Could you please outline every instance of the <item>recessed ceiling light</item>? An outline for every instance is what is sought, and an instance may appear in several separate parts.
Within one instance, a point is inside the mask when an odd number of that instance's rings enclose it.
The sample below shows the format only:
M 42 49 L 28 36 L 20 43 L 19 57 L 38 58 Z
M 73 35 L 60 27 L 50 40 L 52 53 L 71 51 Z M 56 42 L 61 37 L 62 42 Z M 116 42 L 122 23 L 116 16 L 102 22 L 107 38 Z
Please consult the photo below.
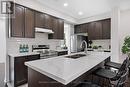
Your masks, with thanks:
M 82 15 L 83 15 L 83 12 L 80 12 L 77 14 Z
M 64 3 L 64 7 L 67 7 L 68 5 L 68 3 Z

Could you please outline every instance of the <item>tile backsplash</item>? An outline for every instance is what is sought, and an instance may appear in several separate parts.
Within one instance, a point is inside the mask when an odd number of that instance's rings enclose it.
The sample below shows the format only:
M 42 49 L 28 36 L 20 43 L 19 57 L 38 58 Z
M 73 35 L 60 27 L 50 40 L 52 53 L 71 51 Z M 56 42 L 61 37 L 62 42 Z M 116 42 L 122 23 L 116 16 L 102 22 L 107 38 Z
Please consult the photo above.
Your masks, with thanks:
M 29 52 L 33 51 L 32 50 L 32 45 L 50 45 L 50 49 L 55 50 L 56 48 L 56 46 L 61 46 L 62 45 L 64 41 L 62 40 L 49 40 L 48 38 L 48 34 L 44 33 L 36 33 L 35 36 L 35 38 L 8 38 L 7 43 L 7 47 L 8 53 L 19 53 L 19 45 L 22 44 L 28 44 L 29 46 Z
M 111 40 L 109 39 L 105 39 L 107 40 L 93 40 L 93 42 L 92 46 L 96 46 L 94 45 L 98 46 L 102 46 L 103 49 L 109 49 L 109 47 L 111 44 Z

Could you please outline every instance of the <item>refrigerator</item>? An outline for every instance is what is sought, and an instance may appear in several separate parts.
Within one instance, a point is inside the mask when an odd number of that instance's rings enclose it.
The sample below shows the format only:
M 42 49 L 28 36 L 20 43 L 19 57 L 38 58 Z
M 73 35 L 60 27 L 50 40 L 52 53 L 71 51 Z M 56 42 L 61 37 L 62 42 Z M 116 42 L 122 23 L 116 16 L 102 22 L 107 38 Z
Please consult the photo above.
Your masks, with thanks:
M 88 36 L 85 36 L 85 35 L 76 35 L 76 34 L 75 35 L 71 35 L 71 47 L 70 48 L 71 48 L 71 53 L 81 52 L 82 51 L 82 48 L 80 46 L 83 40 L 85 40 L 87 42 L 87 45 L 88 45 Z M 87 46 L 88 47 L 88 46 Z

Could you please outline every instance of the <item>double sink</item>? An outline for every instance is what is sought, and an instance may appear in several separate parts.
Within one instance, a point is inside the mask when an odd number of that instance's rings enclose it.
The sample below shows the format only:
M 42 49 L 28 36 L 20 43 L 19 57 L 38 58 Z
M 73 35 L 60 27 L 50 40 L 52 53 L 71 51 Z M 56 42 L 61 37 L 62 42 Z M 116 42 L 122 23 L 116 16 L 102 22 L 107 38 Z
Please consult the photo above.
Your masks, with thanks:
M 66 56 L 64 57 L 68 58 L 77 59 L 88 55 L 86 54 L 75 54 Z

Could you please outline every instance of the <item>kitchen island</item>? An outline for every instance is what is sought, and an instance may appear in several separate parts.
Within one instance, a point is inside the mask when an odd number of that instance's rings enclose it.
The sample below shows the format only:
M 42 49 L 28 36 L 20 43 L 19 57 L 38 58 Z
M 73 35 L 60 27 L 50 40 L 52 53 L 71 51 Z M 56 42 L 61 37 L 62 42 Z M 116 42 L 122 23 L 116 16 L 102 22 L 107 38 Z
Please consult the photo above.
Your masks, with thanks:
M 67 58 L 66 56 L 62 56 L 46 59 L 37 60 L 28 62 L 25 63 L 26 66 L 28 66 L 28 87 L 71 87 L 77 83 L 86 79 L 87 79 L 86 77 L 98 68 L 103 66 L 104 62 L 110 61 L 110 57 L 111 55 L 110 53 L 100 52 L 89 52 L 86 56 L 75 59 L 71 58 Z M 75 53 L 73 54 L 70 55 L 79 54 L 85 54 L 83 53 Z

